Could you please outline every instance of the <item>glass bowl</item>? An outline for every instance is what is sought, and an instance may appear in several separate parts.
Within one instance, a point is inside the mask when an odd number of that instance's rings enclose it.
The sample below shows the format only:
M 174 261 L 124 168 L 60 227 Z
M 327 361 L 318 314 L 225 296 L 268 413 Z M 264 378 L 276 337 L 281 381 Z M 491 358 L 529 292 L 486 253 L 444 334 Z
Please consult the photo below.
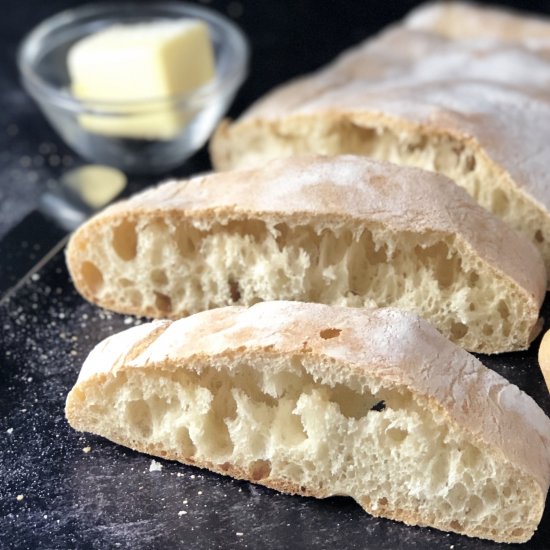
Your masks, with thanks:
M 68 145 L 85 158 L 94 162 L 111 165 L 130 173 L 162 173 L 179 165 L 204 144 L 228 108 L 247 73 L 249 50 L 246 39 L 238 27 L 226 18 L 207 8 L 178 2 L 174 3 L 115 3 L 86 5 L 57 14 L 38 25 L 23 39 L 18 54 L 18 64 L 24 87 L 37 103 L 48 120 Z M 154 99 L 137 104 L 91 101 L 84 101 L 71 95 L 66 58 L 72 45 L 84 37 L 116 23 L 138 23 L 195 17 L 207 24 L 214 50 L 216 73 L 213 80 L 185 95 Z M 85 119 L 109 123 L 116 117 L 123 117 L 163 115 L 168 110 L 185 121 L 172 136 L 165 139 L 125 138 L 93 132 L 80 122 Z

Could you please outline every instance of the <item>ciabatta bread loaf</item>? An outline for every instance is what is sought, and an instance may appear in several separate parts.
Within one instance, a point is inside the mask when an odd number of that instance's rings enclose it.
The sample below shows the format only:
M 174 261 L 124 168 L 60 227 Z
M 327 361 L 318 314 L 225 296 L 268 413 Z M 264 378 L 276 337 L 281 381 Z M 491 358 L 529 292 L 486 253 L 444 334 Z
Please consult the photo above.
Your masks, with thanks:
M 466 349 L 489 353 L 525 349 L 539 331 L 538 313 L 544 295 L 546 276 L 541 257 L 529 241 L 476 204 L 467 193 L 442 176 L 430 172 L 371 161 L 363 156 L 294 158 L 270 163 L 262 169 L 215 174 L 184 181 L 169 183 L 112 206 L 83 225 L 71 238 L 67 251 L 68 266 L 78 291 L 91 302 L 116 311 L 139 315 L 176 318 L 205 309 L 232 304 L 250 305 L 261 300 L 287 299 L 353 306 L 396 306 L 417 312 Z
M 271 159 L 306 153 L 337 154 L 351 153 L 440 172 L 467 190 L 480 204 L 529 237 L 540 250 L 550 272 L 550 180 L 547 164 L 550 153 L 550 62 L 534 53 L 512 47 L 450 45 L 439 49 L 436 38 L 395 30 L 348 53 L 324 70 L 279 88 L 255 104 L 236 123 L 223 122 L 211 142 L 212 161 L 218 170 L 261 166 Z M 433 40 L 437 43 L 433 54 L 424 54 Z
M 519 45 L 483 40 L 454 41 L 439 35 L 399 26 L 393 26 L 347 50 L 326 66 L 312 73 L 294 79 L 277 87 L 255 102 L 241 119 L 283 116 L 294 111 L 310 101 L 357 82 L 377 90 L 416 85 L 427 82 L 452 82 L 470 80 L 504 84 L 514 88 L 548 95 L 550 87 L 550 54 L 530 50 Z M 219 168 L 227 168 L 225 158 L 217 159 L 217 141 L 213 141 L 212 152 Z
M 492 39 L 504 42 L 518 43 L 534 49 L 541 49 L 550 50 L 550 19 L 542 15 L 529 14 L 507 8 L 464 2 L 447 1 L 443 2 L 433 2 L 422 5 L 411 12 L 404 21 L 405 25 L 411 28 L 436 33 L 452 39 L 459 40 L 477 38 Z
M 246 309 L 234 306 L 205 312 L 174 322 L 162 321 L 133 328 L 105 340 L 92 351 L 68 397 L 65 414 L 76 430 L 95 433 L 136 450 L 198 466 L 286 492 L 321 498 L 348 494 L 372 515 L 503 542 L 524 542 L 531 537 L 541 518 L 550 479 L 550 421 L 532 399 L 412 314 L 393 309 L 369 310 L 287 302 L 265 302 Z

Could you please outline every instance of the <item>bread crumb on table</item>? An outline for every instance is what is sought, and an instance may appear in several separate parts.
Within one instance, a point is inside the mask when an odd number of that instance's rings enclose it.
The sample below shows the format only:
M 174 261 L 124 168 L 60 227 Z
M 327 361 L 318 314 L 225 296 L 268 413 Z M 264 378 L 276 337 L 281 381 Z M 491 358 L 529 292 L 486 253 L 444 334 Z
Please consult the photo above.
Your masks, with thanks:
M 180 510 L 178 513 L 178 516 L 186 515 L 187 513 L 188 512 L 184 510 Z
M 162 464 L 161 464 L 153 459 L 151 462 L 149 469 L 150 472 L 159 471 L 161 471 L 163 467 Z
M 91 451 L 91 447 L 89 446 L 87 446 L 82 449 L 82 451 L 85 453 L 89 453 Z
M 22 494 L 20 494 L 16 496 L 16 500 L 18 501 L 22 501 L 24 499 L 24 495 Z

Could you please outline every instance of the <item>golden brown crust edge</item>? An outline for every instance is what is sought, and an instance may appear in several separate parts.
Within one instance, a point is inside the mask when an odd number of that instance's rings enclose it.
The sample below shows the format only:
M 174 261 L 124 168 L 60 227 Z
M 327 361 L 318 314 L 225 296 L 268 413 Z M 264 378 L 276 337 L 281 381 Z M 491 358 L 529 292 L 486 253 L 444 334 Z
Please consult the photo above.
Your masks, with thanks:
M 405 17 L 403 24 L 410 28 L 436 33 L 451 39 L 460 40 L 471 38 L 493 38 L 504 42 L 517 43 L 539 49 L 550 49 L 550 19 L 542 14 L 528 13 L 510 7 L 498 6 L 490 6 L 475 2 L 445 1 L 425 3 L 416 8 Z

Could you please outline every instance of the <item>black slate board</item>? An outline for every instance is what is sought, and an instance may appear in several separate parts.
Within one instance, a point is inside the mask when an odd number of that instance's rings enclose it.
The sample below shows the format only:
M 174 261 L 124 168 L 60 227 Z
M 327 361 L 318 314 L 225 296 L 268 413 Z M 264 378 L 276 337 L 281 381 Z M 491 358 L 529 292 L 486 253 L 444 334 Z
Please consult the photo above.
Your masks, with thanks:
M 163 470 L 149 472 L 152 458 L 131 451 L 94 436 L 78 434 L 68 427 L 63 412 L 66 394 L 75 381 L 82 362 L 95 343 L 110 334 L 139 322 L 132 318 L 105 312 L 83 301 L 73 290 L 62 257 L 59 253 L 0 307 L 0 548 L 184 548 L 201 549 L 230 548 L 320 548 L 396 550 L 409 549 L 490 550 L 503 545 L 422 528 L 416 528 L 368 516 L 351 499 L 337 498 L 322 500 L 294 497 L 183 465 L 158 459 Z M 550 399 L 536 362 L 537 340 L 528 352 L 481 358 L 490 366 L 514 382 L 536 399 L 546 413 L 550 413 Z M 550 506 L 535 537 L 521 548 L 539 550 L 550 549 Z M 548 299 L 543 311 L 549 317 L 550 303 Z

